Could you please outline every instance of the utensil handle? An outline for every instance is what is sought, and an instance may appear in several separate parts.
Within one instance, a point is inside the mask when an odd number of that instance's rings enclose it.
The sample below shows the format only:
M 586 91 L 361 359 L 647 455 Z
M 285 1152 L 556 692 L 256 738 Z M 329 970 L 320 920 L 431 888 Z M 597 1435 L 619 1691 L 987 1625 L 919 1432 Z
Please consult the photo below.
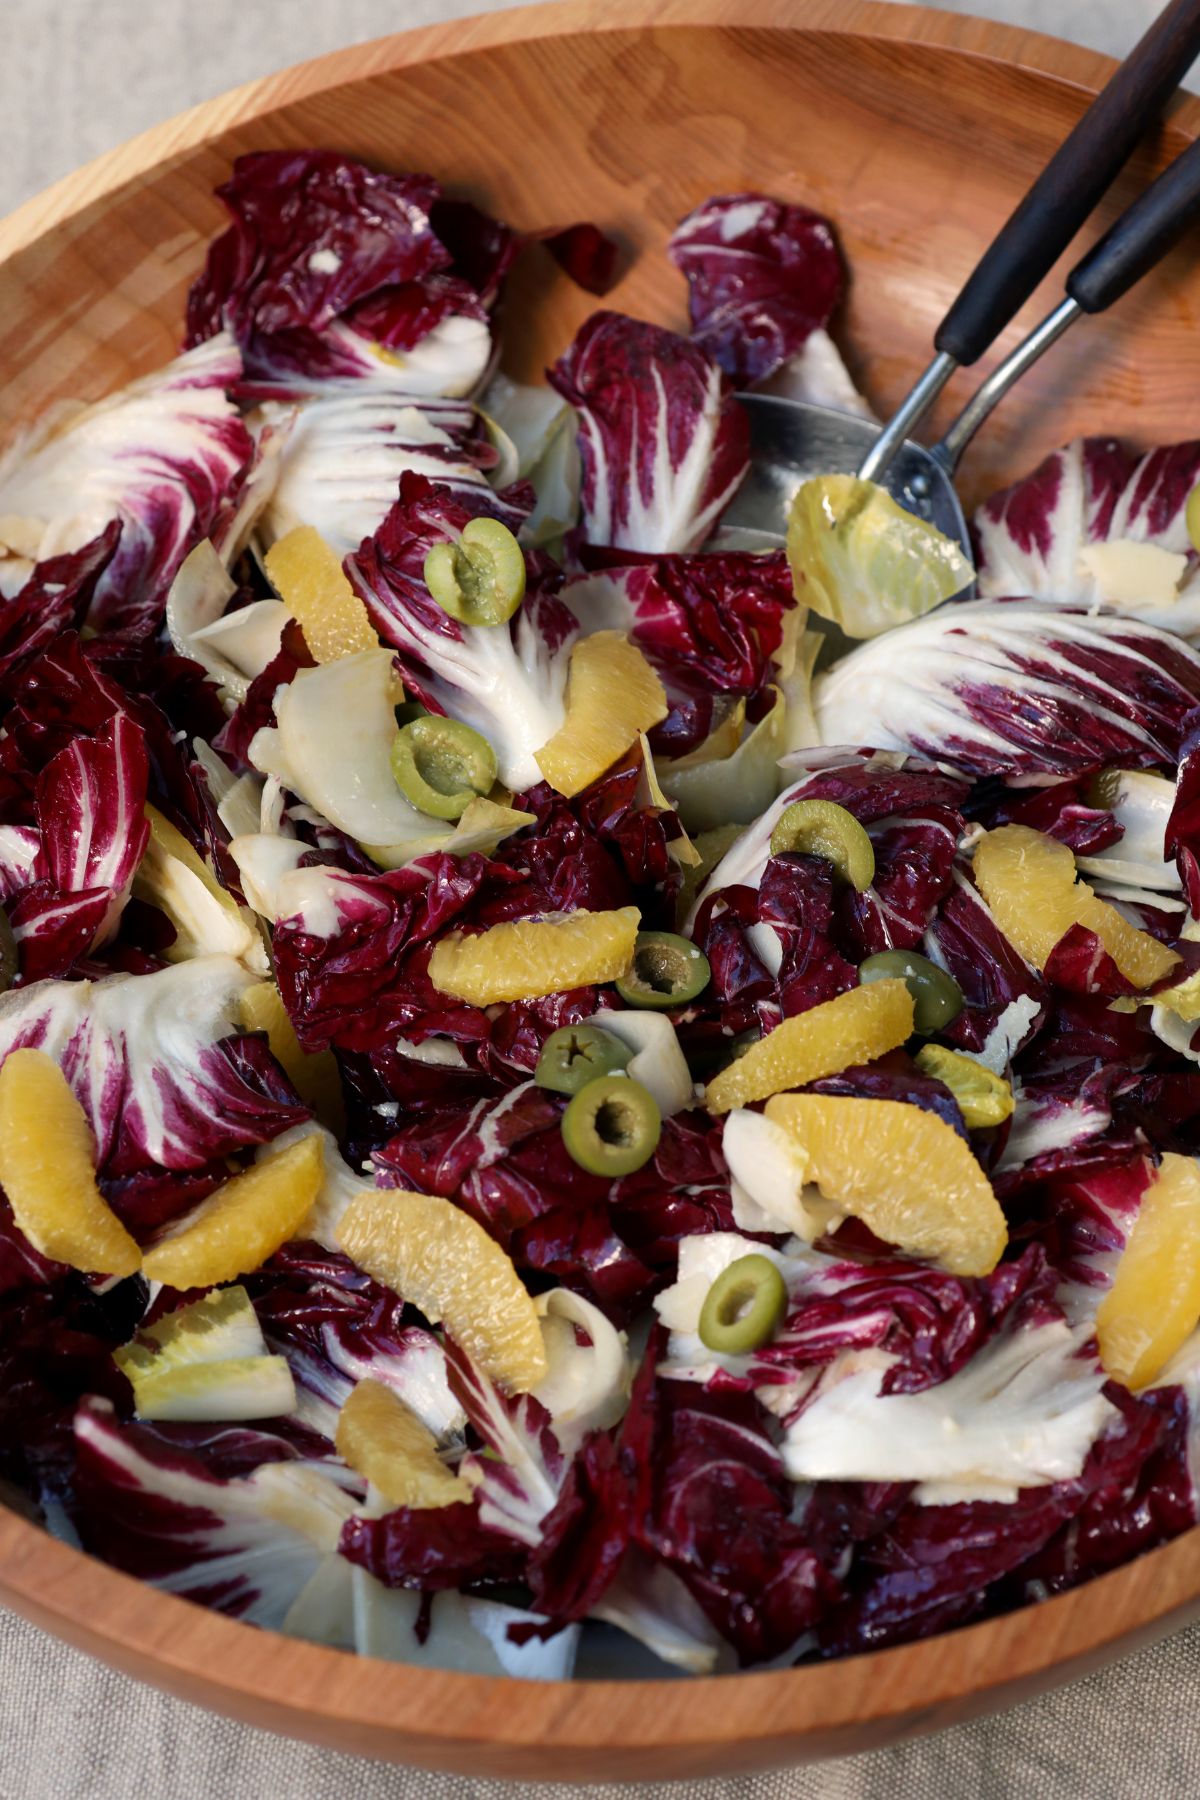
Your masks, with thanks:
M 1120 298 L 1163 258 L 1189 226 L 1200 220 L 1200 138 L 1187 147 L 1127 209 L 1073 269 L 1065 282 L 1067 298 L 993 370 L 930 453 L 952 477 L 968 443 L 1010 388 L 1079 316 L 1101 312 Z
M 1143 192 L 1069 274 L 1065 292 L 1087 313 L 1100 313 L 1119 299 L 1166 255 L 1191 224 L 1200 219 L 1200 140 L 1195 141 Z
M 1025 302 L 1115 179 L 1144 132 L 1159 114 L 1200 51 L 1200 0 L 1172 0 L 1144 35 L 1065 140 L 989 247 L 945 316 L 935 338 L 936 348 L 962 366 L 976 362 Z

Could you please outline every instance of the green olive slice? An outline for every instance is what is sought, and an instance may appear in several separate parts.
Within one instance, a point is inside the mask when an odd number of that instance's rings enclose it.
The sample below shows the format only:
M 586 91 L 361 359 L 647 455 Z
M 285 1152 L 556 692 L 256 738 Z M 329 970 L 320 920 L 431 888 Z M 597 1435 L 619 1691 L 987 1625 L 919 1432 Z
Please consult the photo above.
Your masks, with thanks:
M 684 1005 L 698 997 L 708 985 L 711 975 L 708 959 L 696 945 L 683 936 L 663 930 L 646 930 L 638 932 L 630 971 L 616 982 L 617 991 L 631 1007 L 646 1009 L 666 1009 Z
M 514 534 L 498 520 L 481 516 L 467 523 L 458 542 L 434 545 L 425 557 L 423 572 L 425 584 L 433 599 L 446 613 L 462 623 L 477 626 L 498 626 L 510 620 L 520 604 L 525 592 L 525 566 L 523 553 Z
M 622 1074 L 609 1074 L 590 1081 L 571 1098 L 561 1121 L 562 1142 L 573 1161 L 587 1172 L 615 1179 L 640 1169 L 655 1153 L 661 1132 L 661 1115 L 653 1096 L 638 1082 Z
M 534 1081 L 543 1088 L 571 1097 L 597 1078 L 625 1068 L 632 1059 L 633 1051 L 611 1033 L 593 1025 L 579 1024 L 559 1028 L 547 1038 L 536 1066 Z
M 729 1265 L 714 1281 L 704 1301 L 699 1322 L 699 1337 L 706 1347 L 721 1354 L 743 1355 L 757 1350 L 770 1340 L 787 1306 L 787 1289 L 779 1268 L 762 1254 L 748 1254 Z
M 391 748 L 391 767 L 395 782 L 408 801 L 418 810 L 439 819 L 454 820 L 460 818 L 472 800 L 490 793 L 497 776 L 497 760 L 491 746 L 482 735 L 460 721 L 431 714 L 413 720 L 398 731 Z
M 921 954 L 907 950 L 890 950 L 869 956 L 858 968 L 859 982 L 864 985 L 878 980 L 899 978 L 905 981 L 913 1000 L 915 1030 L 922 1035 L 931 1035 L 948 1025 L 962 1010 L 964 999 L 961 989 L 950 975 Z
M 778 819 L 770 838 L 770 854 L 774 856 L 790 853 L 802 853 L 818 857 L 831 864 L 838 878 L 862 892 L 871 887 L 875 874 L 875 858 L 872 843 L 865 829 L 849 811 L 833 802 L 818 800 L 799 800 L 789 805 Z

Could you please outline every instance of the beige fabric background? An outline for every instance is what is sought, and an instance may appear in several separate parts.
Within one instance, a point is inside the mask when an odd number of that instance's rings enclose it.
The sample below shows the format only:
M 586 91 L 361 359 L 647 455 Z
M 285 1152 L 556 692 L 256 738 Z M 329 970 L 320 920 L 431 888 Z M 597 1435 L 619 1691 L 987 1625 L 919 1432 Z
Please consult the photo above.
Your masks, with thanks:
M 487 0 L 144 0 L 0 0 L 0 212 L 130 134 L 231 85 L 348 42 L 480 9 Z M 0 1612 L 0 1800 L 157 1800 L 180 1793 L 229 1800 L 506 1800 L 517 1790 L 498 1783 L 437 1777 L 314 1750 L 228 1723 L 130 1682 Z M 988 1721 L 889 1751 L 741 1781 L 643 1787 L 641 1800 L 1028 1800 L 1045 1794 L 1092 1800 L 1168 1800 L 1200 1793 L 1200 1633 L 1199 1628 L 1098 1675 Z M 1157 0 L 961 0 L 962 9 L 1058 32 L 1114 53 L 1126 49 L 1157 9 Z M 547 1800 L 613 1800 L 634 1790 L 587 1786 L 589 1770 L 579 1767 L 575 1786 L 545 1789 Z

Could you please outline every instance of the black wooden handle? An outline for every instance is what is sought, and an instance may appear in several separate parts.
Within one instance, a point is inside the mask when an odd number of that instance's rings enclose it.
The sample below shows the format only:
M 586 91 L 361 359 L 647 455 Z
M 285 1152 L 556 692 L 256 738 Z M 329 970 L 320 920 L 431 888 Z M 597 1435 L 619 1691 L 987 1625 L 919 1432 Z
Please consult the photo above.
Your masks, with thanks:
M 1187 229 L 1200 218 L 1200 139 L 1192 143 L 1136 200 L 1078 264 L 1067 280 L 1066 291 L 1085 312 L 1098 313 L 1113 304 L 1167 253 Z
M 937 348 L 965 366 L 975 362 L 1014 316 L 1075 235 L 1130 156 L 1136 144 L 1160 113 L 1200 51 L 1200 0 L 1171 0 L 1068 136 L 981 259 L 942 322 L 934 340 Z

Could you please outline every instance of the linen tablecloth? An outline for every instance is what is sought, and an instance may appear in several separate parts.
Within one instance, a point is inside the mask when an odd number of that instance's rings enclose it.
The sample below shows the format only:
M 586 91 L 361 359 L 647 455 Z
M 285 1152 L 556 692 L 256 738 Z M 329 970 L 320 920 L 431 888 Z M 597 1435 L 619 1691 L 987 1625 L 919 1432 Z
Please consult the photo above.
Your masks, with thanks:
M 478 10 L 489 0 L 104 0 L 3 0 L 0 10 L 0 213 L 115 143 L 190 104 L 277 68 L 350 42 Z M 236 1800 L 508 1800 L 517 1790 L 501 1783 L 440 1777 L 324 1752 L 230 1723 L 129 1681 L 0 1611 L 0 1800 L 154 1800 L 174 1792 Z M 1027 1800 L 1050 1793 L 1093 1800 L 1167 1800 L 1200 1793 L 1200 1631 L 1199 1627 L 1089 1678 L 998 1716 L 896 1749 L 744 1780 L 643 1787 L 641 1800 L 911 1800 Z M 1158 0 L 959 0 L 959 9 L 1051 31 L 1117 54 L 1127 48 L 1158 8 Z M 617 1800 L 635 1789 L 587 1785 L 588 1769 L 580 1767 L 576 1786 L 542 1789 L 548 1800 Z

